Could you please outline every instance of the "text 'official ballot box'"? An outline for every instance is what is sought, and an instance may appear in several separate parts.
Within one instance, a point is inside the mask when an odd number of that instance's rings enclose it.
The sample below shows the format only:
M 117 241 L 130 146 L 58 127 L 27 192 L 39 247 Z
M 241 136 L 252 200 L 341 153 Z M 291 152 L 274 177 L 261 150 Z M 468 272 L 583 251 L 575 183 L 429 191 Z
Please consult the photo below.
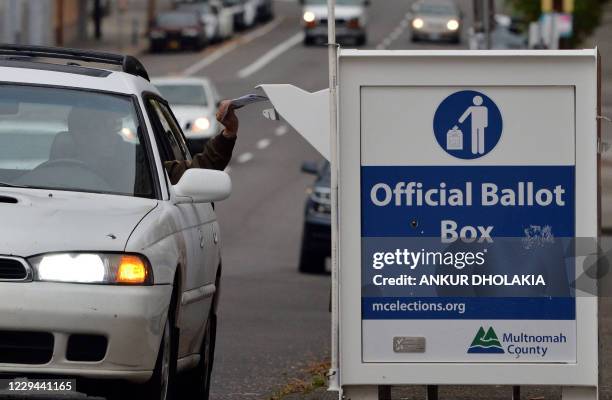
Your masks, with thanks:
M 585 249 L 576 250 L 576 238 L 587 238 L 595 253 L 598 234 L 598 62 L 596 50 L 553 52 L 391 52 L 342 50 L 339 59 L 339 307 L 340 381 L 342 385 L 462 384 L 559 385 L 598 387 L 597 297 L 595 287 L 582 287 L 575 282 L 585 273 Z

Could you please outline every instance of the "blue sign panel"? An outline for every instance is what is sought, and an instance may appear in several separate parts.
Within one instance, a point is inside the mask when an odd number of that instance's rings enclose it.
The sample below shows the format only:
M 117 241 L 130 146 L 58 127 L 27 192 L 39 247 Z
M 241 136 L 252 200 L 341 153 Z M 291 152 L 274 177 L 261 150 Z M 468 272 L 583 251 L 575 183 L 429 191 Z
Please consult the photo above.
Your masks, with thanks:
M 575 272 L 572 245 L 575 234 L 575 170 L 573 166 L 363 166 L 361 170 L 362 238 L 362 315 L 364 319 L 438 319 L 575 320 L 575 305 L 571 288 Z

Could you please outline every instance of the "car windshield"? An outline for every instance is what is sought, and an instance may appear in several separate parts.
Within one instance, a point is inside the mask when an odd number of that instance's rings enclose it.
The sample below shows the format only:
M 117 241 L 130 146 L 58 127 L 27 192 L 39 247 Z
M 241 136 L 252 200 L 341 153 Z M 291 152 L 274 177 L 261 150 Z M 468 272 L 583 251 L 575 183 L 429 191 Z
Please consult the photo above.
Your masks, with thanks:
M 197 14 L 190 12 L 173 12 L 169 13 L 160 14 L 157 18 L 157 25 L 161 27 L 171 28 L 174 27 L 180 27 L 198 25 L 198 18 Z
M 17 186 L 100 193 L 105 193 L 144 197 L 153 197 L 153 188 L 148 158 L 133 101 L 130 97 L 68 89 L 6 85 L 0 85 L 0 186 Z
M 193 105 L 207 107 L 208 103 L 205 90 L 202 85 L 172 84 L 158 84 L 156 86 L 166 100 L 172 105 Z
M 420 3 L 418 10 L 419 13 L 427 14 L 440 15 L 455 15 L 456 11 L 455 7 L 451 4 L 443 3 L 425 3 Z
M 336 5 L 363 5 L 365 1 L 363 0 L 336 0 Z M 327 5 L 327 0 L 306 0 L 304 4 L 311 5 Z

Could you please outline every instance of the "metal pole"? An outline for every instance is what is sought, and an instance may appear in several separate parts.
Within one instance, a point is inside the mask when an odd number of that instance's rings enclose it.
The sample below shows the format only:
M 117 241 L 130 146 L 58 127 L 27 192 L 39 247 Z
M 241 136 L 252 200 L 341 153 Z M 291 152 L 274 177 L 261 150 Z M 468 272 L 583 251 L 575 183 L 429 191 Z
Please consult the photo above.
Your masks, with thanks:
M 332 293 L 331 304 L 332 312 L 331 335 L 331 364 L 329 374 L 329 390 L 341 392 L 339 376 L 339 289 L 338 236 L 338 141 L 337 101 L 338 47 L 336 43 L 335 8 L 335 0 L 328 0 L 328 47 L 329 81 L 330 143 L 331 181 L 331 220 L 332 246 L 331 253 Z
M 491 49 L 491 15 L 490 0 L 484 0 L 483 15 L 483 24 L 485 37 L 486 49 Z

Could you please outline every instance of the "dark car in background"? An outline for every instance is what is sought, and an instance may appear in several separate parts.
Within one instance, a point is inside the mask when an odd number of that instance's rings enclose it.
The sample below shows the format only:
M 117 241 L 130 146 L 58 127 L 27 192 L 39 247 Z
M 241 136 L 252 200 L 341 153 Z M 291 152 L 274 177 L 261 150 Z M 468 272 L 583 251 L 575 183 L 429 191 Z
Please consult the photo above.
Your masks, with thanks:
M 316 180 L 307 192 L 308 196 L 305 203 L 304 214 L 304 223 L 299 264 L 299 271 L 305 273 L 323 273 L 326 269 L 326 259 L 331 256 L 331 208 L 330 165 L 326 160 L 325 162 L 318 164 L 314 162 L 304 162 L 302 166 L 302 172 L 312 174 L 316 176 Z
M 163 12 L 157 15 L 149 34 L 151 52 L 156 52 L 164 50 L 174 50 L 193 49 L 198 50 L 204 48 L 208 43 L 204 22 L 199 13 L 193 10 L 185 11 L 173 11 Z

